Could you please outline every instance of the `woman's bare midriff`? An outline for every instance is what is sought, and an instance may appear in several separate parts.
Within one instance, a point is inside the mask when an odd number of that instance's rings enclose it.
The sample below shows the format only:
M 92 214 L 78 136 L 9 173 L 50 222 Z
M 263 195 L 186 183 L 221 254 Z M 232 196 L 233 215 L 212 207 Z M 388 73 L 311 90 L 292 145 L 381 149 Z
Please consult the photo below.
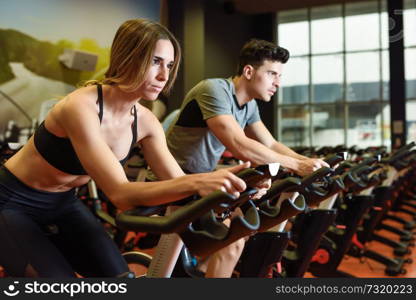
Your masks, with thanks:
M 62 172 L 49 164 L 39 153 L 34 146 L 33 137 L 31 137 L 26 145 L 5 163 L 5 167 L 23 183 L 35 189 L 51 192 L 64 192 L 76 187 L 86 184 L 89 181 L 90 177 L 86 175 L 73 175 Z

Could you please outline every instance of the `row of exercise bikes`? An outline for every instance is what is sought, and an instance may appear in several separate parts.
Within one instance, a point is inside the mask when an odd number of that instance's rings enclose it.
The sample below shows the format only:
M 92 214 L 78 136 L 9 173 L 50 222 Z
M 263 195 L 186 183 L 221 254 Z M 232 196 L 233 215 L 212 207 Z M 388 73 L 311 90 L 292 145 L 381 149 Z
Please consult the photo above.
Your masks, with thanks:
M 113 209 L 111 214 L 103 208 L 102 198 L 91 181 L 85 199 L 90 202 L 97 216 L 107 224 L 112 224 L 112 232 L 129 263 L 143 265 L 146 277 L 203 277 L 204 273 L 199 270 L 196 257 L 205 257 L 245 236 L 250 236 L 234 273 L 234 277 L 303 277 L 307 271 L 316 277 L 354 277 L 338 268 L 346 255 L 375 261 L 385 266 L 385 274 L 389 276 L 401 276 L 411 266 L 412 260 L 407 257 L 414 245 L 414 233 L 416 214 L 416 191 L 414 187 L 416 160 L 415 144 L 411 143 L 393 153 L 388 153 L 384 147 L 357 150 L 356 148 L 328 147 L 321 151 L 331 168 L 322 168 L 303 178 L 280 169 L 278 165 L 271 164 L 245 170 L 237 175 L 246 181 L 248 188 L 238 199 L 220 191 L 203 198 L 195 196 L 176 202 L 173 206 L 143 207 L 117 214 Z M 152 257 L 137 250 L 138 237 L 143 238 L 145 232 L 160 236 Z M 260 199 L 252 200 L 256 183 L 265 178 L 273 178 L 272 188 Z M 391 255 L 387 256 L 369 249 L 367 245 L 374 240 L 391 248 Z M 229 216 L 238 206 L 244 215 L 233 219 L 229 227 L 224 225 L 222 216 Z M 387 238 L 379 233 L 381 229 L 391 232 L 395 238 Z M 139 233 L 126 241 L 127 232 Z M 408 218 L 397 217 L 398 210 Z M 108 201 L 103 205 L 108 207 Z
M 247 169 L 238 174 L 247 184 L 247 188 L 238 198 L 219 191 L 204 197 L 193 196 L 174 203 L 170 206 L 140 207 L 128 211 L 120 212 L 110 204 L 92 181 L 78 190 L 79 196 L 103 223 L 119 247 L 130 266 L 138 271 L 137 277 L 163 278 L 170 277 L 204 277 L 204 273 L 199 269 L 197 257 L 206 257 L 243 237 L 250 236 L 234 273 L 235 277 L 261 277 L 265 278 L 288 277 L 304 277 L 306 272 L 316 277 L 355 277 L 338 269 L 346 255 L 376 261 L 384 266 L 385 274 L 389 276 L 402 276 L 413 262 L 407 257 L 414 245 L 414 229 L 416 225 L 416 146 L 413 142 L 389 154 L 384 147 L 375 147 L 359 150 L 340 146 L 321 149 L 318 155 L 325 155 L 324 160 L 332 167 L 322 168 L 307 176 L 302 178 L 284 170 L 277 164 L 269 164 Z M 160 236 L 152 256 L 141 251 L 137 246 L 146 234 Z M 269 191 L 260 199 L 253 199 L 256 183 L 270 177 L 273 183 Z M 391 249 L 391 254 L 386 255 L 367 248 L 371 241 L 382 243 Z M 3 143 L 0 149 L 2 161 L 16 150 Z M 238 208 L 244 213 L 232 219 L 228 227 L 222 221 Z M 381 229 L 389 231 L 395 238 L 388 238 L 380 234 Z M 399 217 L 397 213 L 405 214 L 406 218 Z

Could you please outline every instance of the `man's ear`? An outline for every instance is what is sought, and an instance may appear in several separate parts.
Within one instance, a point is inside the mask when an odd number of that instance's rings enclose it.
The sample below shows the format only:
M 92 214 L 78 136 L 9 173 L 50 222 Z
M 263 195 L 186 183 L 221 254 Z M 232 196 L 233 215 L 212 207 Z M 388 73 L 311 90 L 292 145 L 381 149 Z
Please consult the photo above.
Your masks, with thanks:
M 254 71 L 254 67 L 251 65 L 245 65 L 243 69 L 243 75 L 247 80 L 251 80 L 252 76 L 253 78 Z

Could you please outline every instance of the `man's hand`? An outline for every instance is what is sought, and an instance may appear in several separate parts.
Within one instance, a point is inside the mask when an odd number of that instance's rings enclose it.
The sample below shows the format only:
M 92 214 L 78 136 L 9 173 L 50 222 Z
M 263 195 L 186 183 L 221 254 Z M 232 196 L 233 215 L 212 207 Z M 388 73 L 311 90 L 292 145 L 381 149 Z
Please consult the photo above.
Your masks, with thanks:
M 306 176 L 323 167 L 330 167 L 326 162 L 321 159 L 313 158 L 309 158 L 302 160 L 298 160 L 298 164 L 297 169 L 293 170 L 295 173 L 301 176 Z

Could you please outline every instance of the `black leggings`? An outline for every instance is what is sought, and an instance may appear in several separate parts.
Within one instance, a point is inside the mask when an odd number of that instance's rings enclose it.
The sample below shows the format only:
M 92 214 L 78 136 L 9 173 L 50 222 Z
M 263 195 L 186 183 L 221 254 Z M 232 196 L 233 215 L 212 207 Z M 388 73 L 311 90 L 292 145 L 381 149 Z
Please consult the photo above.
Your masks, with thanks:
M 0 265 L 4 267 L 8 275 L 15 277 L 50 277 L 55 278 L 76 277 L 75 272 L 85 277 L 116 277 L 129 271 L 128 267 L 115 244 L 110 238 L 100 223 L 75 195 L 75 191 L 55 193 L 37 190 L 27 186 L 16 178 L 12 173 L 2 166 L 0 170 Z

